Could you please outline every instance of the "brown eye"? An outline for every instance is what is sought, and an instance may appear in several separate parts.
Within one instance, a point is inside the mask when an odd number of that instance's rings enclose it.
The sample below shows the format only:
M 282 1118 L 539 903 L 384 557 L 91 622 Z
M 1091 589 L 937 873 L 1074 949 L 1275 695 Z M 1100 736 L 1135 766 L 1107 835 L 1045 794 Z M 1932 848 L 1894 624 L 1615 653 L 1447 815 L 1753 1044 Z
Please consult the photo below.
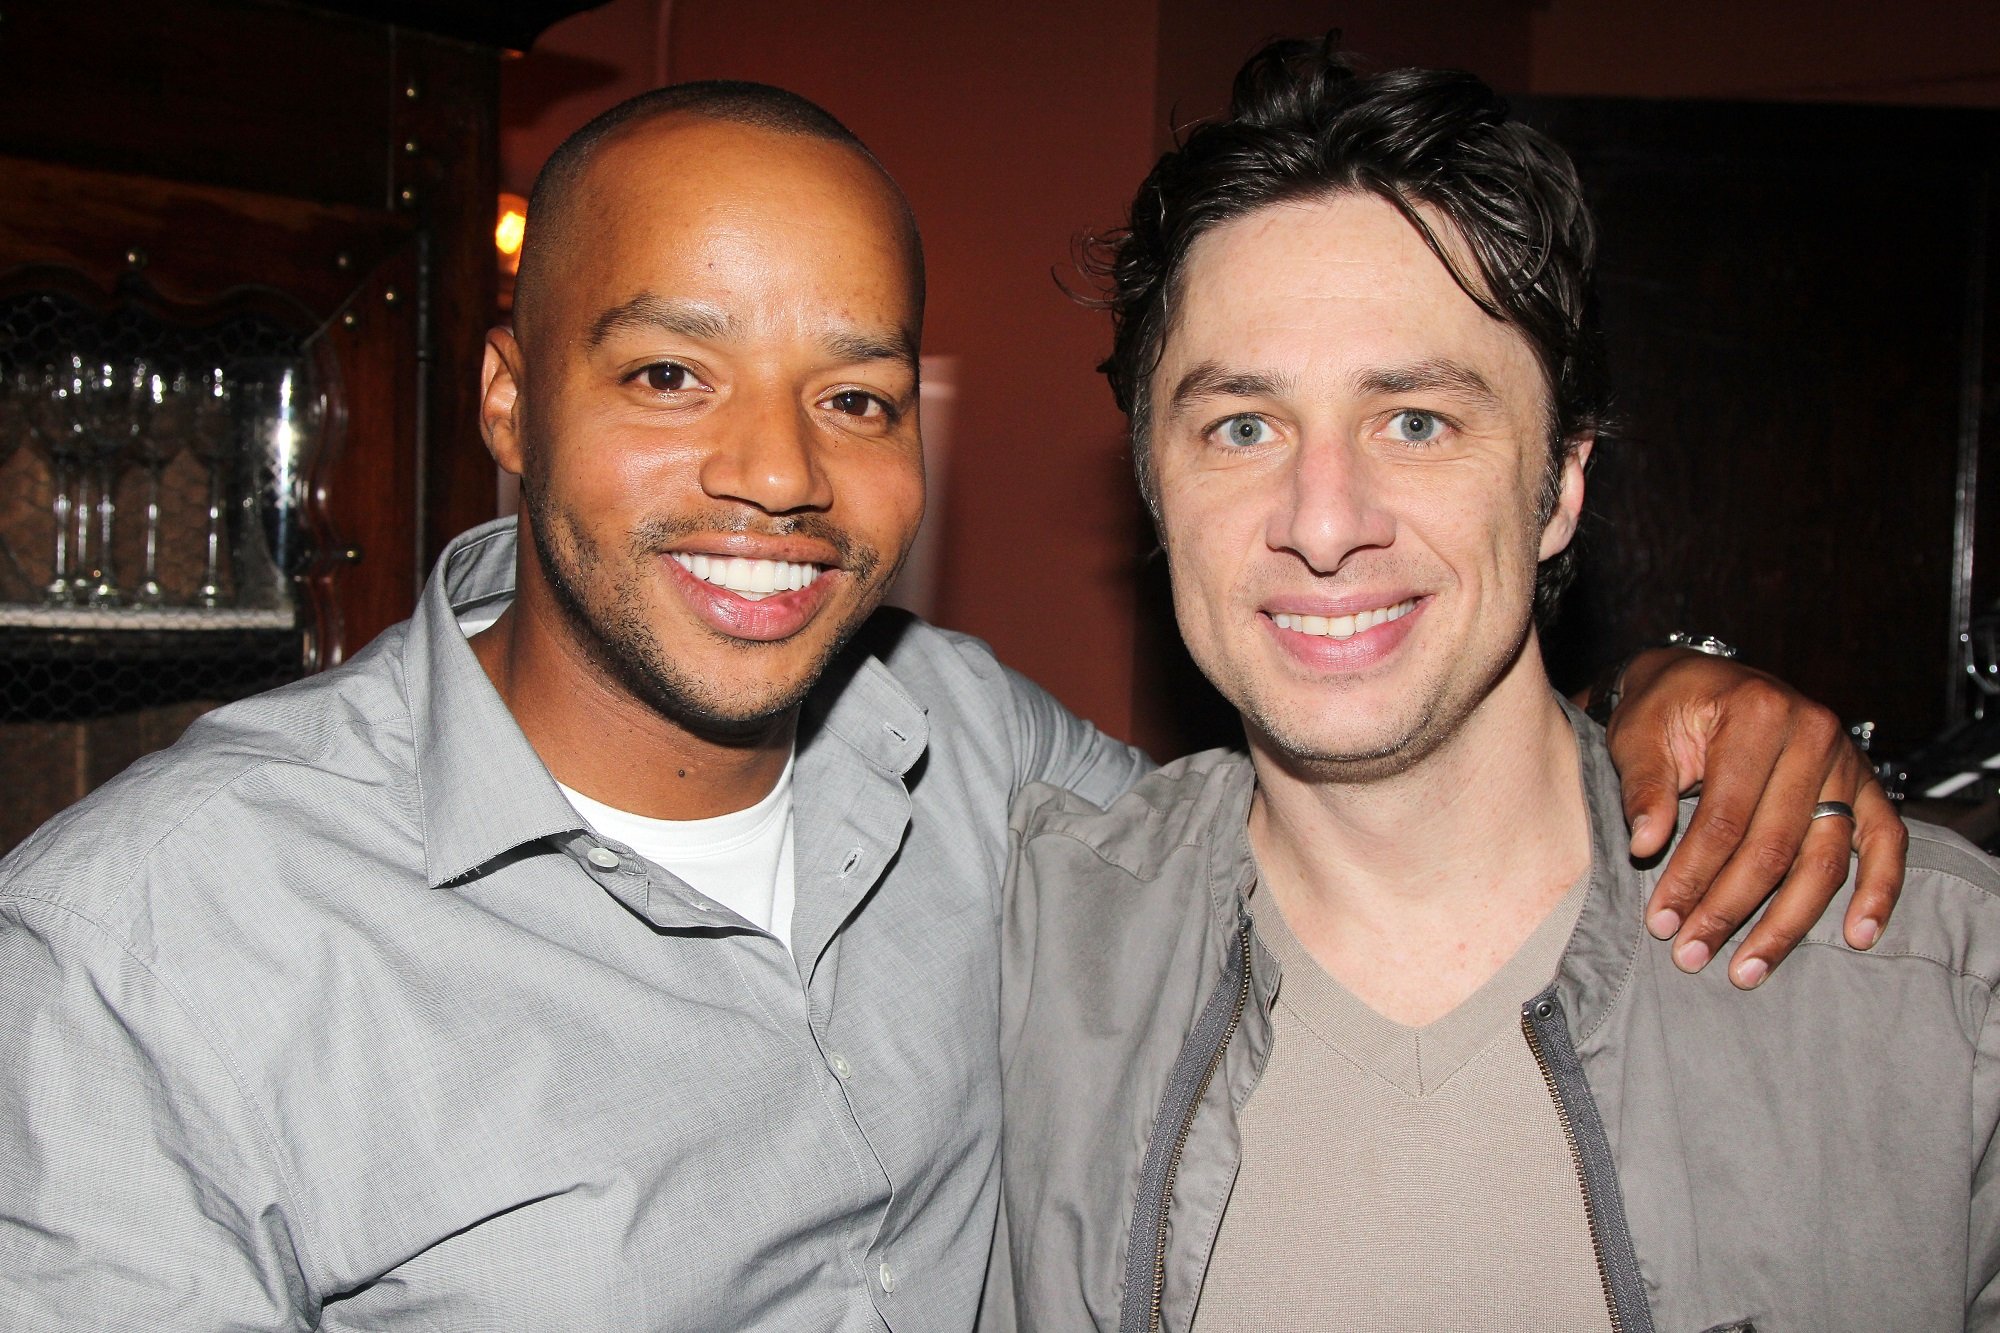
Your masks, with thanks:
M 640 372 L 646 387 L 657 392 L 677 392 L 696 387 L 696 382 L 691 372 L 687 368 L 676 363 L 664 362 L 647 366 Z
M 833 395 L 825 402 L 835 411 L 854 416 L 867 416 L 879 414 L 884 410 L 880 400 L 871 394 L 856 390 L 848 390 Z

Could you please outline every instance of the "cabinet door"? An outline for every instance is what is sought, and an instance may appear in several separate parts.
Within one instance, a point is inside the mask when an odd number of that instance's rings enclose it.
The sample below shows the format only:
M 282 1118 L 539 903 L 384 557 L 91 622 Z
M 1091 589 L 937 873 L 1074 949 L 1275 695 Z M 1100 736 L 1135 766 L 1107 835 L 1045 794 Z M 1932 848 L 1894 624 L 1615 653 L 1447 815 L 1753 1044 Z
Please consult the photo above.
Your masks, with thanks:
M 340 661 L 411 610 L 421 579 L 418 532 L 424 486 L 416 448 L 420 383 L 422 249 L 409 221 L 398 215 L 0 157 L 0 368 L 45 366 L 76 345 L 123 364 L 187 367 L 282 352 L 303 367 L 324 403 L 307 469 L 288 483 L 305 541 L 274 605 L 231 619 L 197 615 L 190 605 L 201 579 L 213 464 L 176 449 L 166 459 L 68 478 L 61 492 L 96 505 L 107 484 L 112 501 L 110 556 L 128 590 L 142 568 L 157 568 L 168 606 L 148 619 L 131 612 L 43 614 L 39 603 L 53 570 L 59 487 L 51 451 L 0 439 L 0 706 L 0 766 L 18 797 L 0 817 L 0 849 L 146 751 L 170 742 L 194 716 L 222 701 Z M 0 419 L 17 428 L 23 403 L 10 400 Z M 230 515 L 239 526 L 257 522 L 255 503 Z

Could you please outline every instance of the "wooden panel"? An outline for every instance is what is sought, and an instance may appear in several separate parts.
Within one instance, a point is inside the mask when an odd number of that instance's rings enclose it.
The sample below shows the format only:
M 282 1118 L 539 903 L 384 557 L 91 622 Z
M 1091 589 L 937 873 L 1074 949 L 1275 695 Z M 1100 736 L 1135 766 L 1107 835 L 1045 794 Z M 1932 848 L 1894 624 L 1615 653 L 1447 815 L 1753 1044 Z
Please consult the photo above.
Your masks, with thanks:
M 2000 120 L 1989 112 L 1581 101 L 1536 103 L 1533 111 L 1575 155 L 1604 232 L 1600 288 L 1619 422 L 1592 475 L 1579 582 L 1549 643 L 1558 678 L 1580 679 L 1633 644 L 1678 628 L 1702 628 L 1739 643 L 1750 661 L 1788 678 L 1850 718 L 1878 721 L 1886 747 L 1904 749 L 1944 726 L 1956 662 L 1952 643 L 1955 492 L 1964 415 L 1993 369 L 1967 331 L 1990 297 L 1976 269 L 1992 223 L 1988 193 Z
M 0 158 L 0 267 L 12 270 L 41 265 L 71 269 L 105 292 L 123 284 L 139 283 L 170 303 L 207 305 L 226 292 L 254 287 L 278 294 L 319 320 L 330 318 L 352 294 L 358 275 L 375 267 L 390 253 L 409 244 L 415 222 L 377 210 L 313 204 L 265 195 L 49 164 L 17 158 Z
M 381 206 L 389 179 L 391 31 L 369 22 L 242 0 L 162 5 L 141 0 L 64 0 L 8 6 L 0 33 L 0 150 L 129 172 L 256 189 L 326 202 Z
M 491 51 L 403 33 L 397 45 L 397 195 L 421 215 L 427 236 L 424 286 L 430 298 L 420 320 L 417 356 L 427 402 L 422 428 L 421 525 L 415 552 L 425 570 L 452 536 L 494 515 L 494 469 L 478 429 L 478 388 L 485 333 L 497 314 L 497 270 L 493 234 L 498 189 L 498 148 L 494 111 L 498 96 L 498 60 Z
M 322 667 L 333 665 L 366 645 L 378 632 L 411 614 L 422 582 L 416 547 L 421 472 L 417 442 L 416 325 L 413 295 L 418 286 L 417 253 L 413 244 L 396 253 L 365 278 L 345 316 L 329 325 L 322 339 L 342 378 L 329 426 L 330 448 L 311 483 L 318 511 L 313 520 L 318 556 L 308 576 L 320 614 L 317 632 Z
M 433 34 L 516 51 L 526 51 L 542 31 L 565 16 L 601 6 L 606 0 L 314 0 L 310 8 L 333 11 Z

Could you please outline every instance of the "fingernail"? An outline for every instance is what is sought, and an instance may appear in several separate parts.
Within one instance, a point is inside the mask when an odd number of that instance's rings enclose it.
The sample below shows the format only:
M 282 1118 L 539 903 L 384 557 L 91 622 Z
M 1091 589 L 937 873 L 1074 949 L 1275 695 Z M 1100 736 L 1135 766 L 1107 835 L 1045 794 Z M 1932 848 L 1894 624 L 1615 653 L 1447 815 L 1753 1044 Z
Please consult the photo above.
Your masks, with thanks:
M 1707 944 L 1698 940 L 1690 940 L 1675 950 L 1674 957 L 1676 964 L 1684 971 L 1692 973 L 1700 970 L 1711 958 L 1711 950 Z
M 1635 818 L 1631 826 L 1632 837 L 1635 841 L 1643 837 L 1650 822 L 1650 816 L 1642 814 Z
M 1682 921 L 1681 915 L 1671 909 L 1663 908 L 1653 914 L 1648 920 L 1648 928 L 1654 937 L 1662 940 L 1671 938 L 1678 930 Z
M 1735 980 L 1740 987 L 1747 989 L 1754 988 L 1763 982 L 1769 972 L 1769 966 L 1763 959 L 1753 958 L 1739 964 L 1735 970 Z
M 1855 946 L 1864 949 L 1871 947 L 1880 936 L 1881 928 L 1879 922 L 1872 918 L 1864 918 L 1853 930 Z

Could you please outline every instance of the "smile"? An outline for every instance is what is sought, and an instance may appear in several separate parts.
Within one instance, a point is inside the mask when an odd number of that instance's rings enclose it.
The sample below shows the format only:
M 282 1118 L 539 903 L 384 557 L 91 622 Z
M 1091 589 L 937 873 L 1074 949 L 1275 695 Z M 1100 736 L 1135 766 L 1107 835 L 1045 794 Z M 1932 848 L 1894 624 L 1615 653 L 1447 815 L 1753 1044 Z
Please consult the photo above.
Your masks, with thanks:
M 1418 598 L 1410 598 L 1392 605 L 1351 615 L 1327 616 L 1279 613 L 1271 617 L 1278 628 L 1309 635 L 1346 639 L 1356 634 L 1399 619 L 1416 607 Z
M 670 552 L 672 558 L 696 578 L 751 600 L 755 600 L 808 587 L 815 582 L 823 571 L 819 565 L 788 561 Z

